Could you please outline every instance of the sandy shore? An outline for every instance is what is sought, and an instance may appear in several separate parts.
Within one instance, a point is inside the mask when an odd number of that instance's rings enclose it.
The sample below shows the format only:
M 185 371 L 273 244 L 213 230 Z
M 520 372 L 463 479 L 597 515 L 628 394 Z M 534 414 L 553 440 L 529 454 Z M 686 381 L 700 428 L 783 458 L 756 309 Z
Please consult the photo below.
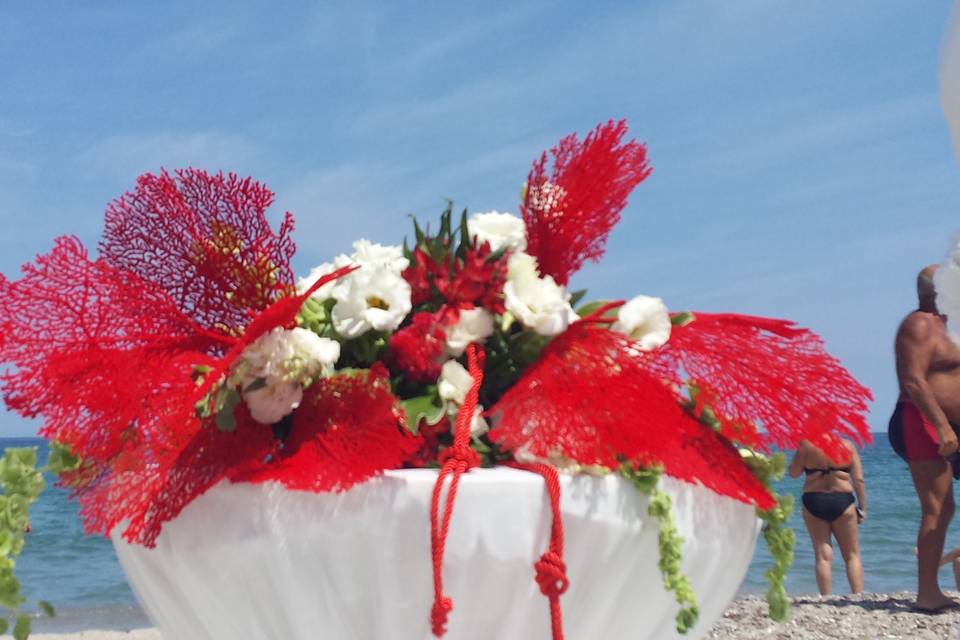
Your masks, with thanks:
M 900 639 L 923 640 L 956 640 L 960 635 L 960 609 L 936 615 L 918 613 L 910 610 L 916 594 L 906 592 L 890 594 L 873 594 L 830 596 L 798 596 L 791 598 L 793 604 L 791 620 L 784 623 L 775 623 L 766 616 L 767 609 L 765 601 L 760 597 L 747 597 L 736 600 L 725 612 L 723 617 L 707 636 L 709 640 L 801 639 L 805 640 L 850 639 L 877 640 Z
M 797 596 L 792 598 L 792 618 L 786 623 L 776 623 L 767 618 L 764 598 L 752 596 L 738 599 L 726 611 L 724 615 L 707 636 L 708 640 L 895 640 L 960 640 L 960 609 L 938 615 L 927 615 L 911 611 L 914 594 L 904 592 L 891 594 L 865 594 L 857 596 Z M 37 634 L 30 636 L 35 640 L 163 640 L 156 629 L 139 629 L 127 632 L 95 630 L 61 634 Z

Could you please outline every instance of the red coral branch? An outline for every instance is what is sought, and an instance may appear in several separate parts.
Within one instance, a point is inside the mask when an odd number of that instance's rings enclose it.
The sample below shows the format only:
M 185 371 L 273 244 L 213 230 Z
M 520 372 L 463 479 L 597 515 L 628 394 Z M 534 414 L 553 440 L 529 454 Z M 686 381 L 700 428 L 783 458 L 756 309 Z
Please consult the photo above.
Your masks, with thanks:
M 680 405 L 680 399 L 649 367 L 650 357 L 636 353 L 627 337 L 585 322 L 575 324 L 549 344 L 538 361 L 529 367 L 519 381 L 488 411 L 497 425 L 490 433 L 491 439 L 508 449 L 544 459 L 559 454 L 582 464 L 616 468 L 623 462 L 663 466 L 669 474 L 691 481 L 698 481 L 717 492 L 765 507 L 772 505 L 772 499 L 728 443 L 692 418 Z
M 273 192 L 249 178 L 241 179 L 234 174 L 211 174 L 195 169 L 184 169 L 172 176 L 163 170 L 159 175 L 146 174 L 137 179 L 137 188 L 108 205 L 100 254 L 109 264 L 129 271 L 166 289 L 181 309 L 204 326 L 236 333 L 248 324 L 251 311 L 259 311 L 293 291 L 294 277 L 289 263 L 296 248 L 290 236 L 293 226 L 293 216 L 286 214 L 277 234 L 272 230 L 265 213 L 273 199 Z
M 626 205 L 629 193 L 653 171 L 647 163 L 645 146 L 634 141 L 621 143 L 627 131 L 626 121 L 615 122 L 611 120 L 593 130 L 581 144 L 574 133 L 566 137 L 549 151 L 553 158 L 552 171 L 548 175 L 546 151 L 535 164 L 528 177 L 526 195 L 521 210 L 527 232 L 527 252 L 537 258 L 541 275 L 550 275 L 563 286 L 586 260 L 596 261 L 603 255 L 607 238 L 611 230 L 620 220 L 620 213 Z
M 59 238 L 52 252 L 23 267 L 23 279 L 13 282 L 0 278 L 0 322 L 4 336 L 0 350 L 0 360 L 15 367 L 1 378 L 7 406 L 28 417 L 42 415 L 47 419 L 40 434 L 76 446 L 86 458 L 106 460 L 117 450 L 119 443 L 132 429 L 156 437 L 188 427 L 192 406 L 179 407 L 176 400 L 190 397 L 194 386 L 191 378 L 192 366 L 210 362 L 206 352 L 220 346 L 211 334 L 180 313 L 163 289 L 101 261 L 90 261 L 83 246 L 75 238 Z
M 870 391 L 854 379 L 838 360 L 826 352 L 822 340 L 815 334 L 788 321 L 732 314 L 694 313 L 695 320 L 687 325 L 674 328 L 668 343 L 655 354 L 654 370 L 678 384 L 690 382 L 707 390 L 709 403 L 722 424 L 731 429 L 762 429 L 766 434 L 764 441 L 779 447 L 795 448 L 801 439 L 807 439 L 829 451 L 838 452 L 837 438 L 844 435 L 859 443 L 871 441 L 865 416 L 868 401 L 873 400 Z
M 391 390 L 387 370 L 378 362 L 366 376 L 343 374 L 321 380 L 308 389 L 293 419 L 293 428 L 278 461 L 232 475 L 234 480 L 255 482 L 276 481 L 291 489 L 317 491 L 343 491 L 389 469 L 399 468 L 420 446 L 420 440 L 407 432 L 402 425 L 402 413 Z

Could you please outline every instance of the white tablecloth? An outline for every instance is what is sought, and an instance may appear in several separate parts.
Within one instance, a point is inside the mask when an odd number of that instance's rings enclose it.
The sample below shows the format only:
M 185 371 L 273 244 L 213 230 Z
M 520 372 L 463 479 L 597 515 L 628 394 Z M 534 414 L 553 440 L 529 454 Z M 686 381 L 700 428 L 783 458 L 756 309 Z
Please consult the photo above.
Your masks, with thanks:
M 221 484 L 196 500 L 175 520 L 166 525 L 154 551 L 113 539 L 122 565 L 146 611 L 169 640 L 428 640 L 432 589 L 428 513 L 436 470 L 397 470 L 338 495 L 287 491 L 276 485 Z M 445 590 L 454 603 L 446 639 L 549 640 L 549 605 L 534 581 L 533 563 L 547 547 L 551 516 L 541 476 L 510 469 L 473 470 L 462 478 L 444 560 Z M 657 527 L 646 514 L 648 500 L 618 477 L 562 476 L 562 507 L 570 588 L 561 598 L 567 640 L 674 638 L 675 598 L 663 590 L 658 563 Z M 666 479 L 663 486 L 673 496 L 678 526 L 685 539 L 683 569 L 691 579 L 701 607 L 701 622 L 686 638 L 702 638 L 737 591 L 752 557 L 759 526 L 752 507 L 691 485 Z

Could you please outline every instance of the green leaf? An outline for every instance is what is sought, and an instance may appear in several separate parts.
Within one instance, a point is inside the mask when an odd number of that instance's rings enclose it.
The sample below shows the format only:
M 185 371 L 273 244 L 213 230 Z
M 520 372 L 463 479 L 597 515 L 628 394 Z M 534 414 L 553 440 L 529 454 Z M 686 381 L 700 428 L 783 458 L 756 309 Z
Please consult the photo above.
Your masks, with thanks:
M 51 618 L 55 618 L 56 614 L 55 610 L 51 603 L 44 600 L 38 601 L 38 605 L 42 612 L 47 616 Z
M 230 388 L 224 395 L 221 406 L 216 415 L 215 422 L 217 429 L 222 432 L 232 432 L 236 427 L 236 423 L 234 411 L 241 401 L 241 397 L 235 388 Z
M 575 311 L 581 317 L 586 317 L 588 316 L 607 303 L 611 302 L 611 300 L 598 300 L 585 304 Z M 616 310 L 610 310 L 604 315 L 615 318 Z
M 243 392 L 249 392 L 256 391 L 261 389 L 266 388 L 267 384 L 266 379 L 258 377 L 245 388 Z
M 0 618 L 0 635 L 5 634 L 9 628 L 9 624 L 7 620 L 2 618 Z
M 582 299 L 586 295 L 587 291 L 586 289 L 581 289 L 571 293 L 570 303 L 571 307 L 575 307 Z
M 23 614 L 17 616 L 13 632 L 13 636 L 15 640 L 27 640 L 31 632 L 31 620 L 27 615 Z
M 425 419 L 428 424 L 433 425 L 438 423 L 445 416 L 445 407 L 434 405 L 434 396 L 430 395 L 423 395 L 408 399 L 401 400 L 400 404 L 405 413 L 407 429 L 414 434 L 418 433 L 419 425 L 421 420 Z
M 685 326 L 689 324 L 695 320 L 695 315 L 691 312 L 685 311 L 671 315 L 671 321 L 672 325 L 677 326 Z

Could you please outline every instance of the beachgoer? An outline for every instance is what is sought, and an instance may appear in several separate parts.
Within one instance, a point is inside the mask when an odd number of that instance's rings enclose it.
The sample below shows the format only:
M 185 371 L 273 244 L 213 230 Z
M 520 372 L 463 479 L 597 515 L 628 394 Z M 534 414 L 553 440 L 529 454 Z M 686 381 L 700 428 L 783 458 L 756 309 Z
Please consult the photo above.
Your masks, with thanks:
M 935 612 L 960 605 L 941 591 L 937 575 L 947 529 L 955 510 L 952 483 L 952 466 L 957 464 L 958 441 L 953 424 L 960 422 L 960 349 L 948 336 L 944 318 L 936 309 L 933 276 L 937 266 L 932 264 L 922 270 L 917 278 L 918 309 L 907 315 L 900 325 L 895 340 L 896 368 L 900 390 L 899 400 L 889 424 L 888 433 L 892 447 L 908 464 L 921 507 L 921 520 L 917 540 L 918 556 L 918 589 L 915 608 L 925 612 Z
M 860 554 L 858 525 L 866 519 L 866 491 L 862 463 L 854 445 L 850 441 L 843 440 L 844 453 L 840 462 L 834 461 L 823 451 L 808 441 L 802 440 L 788 470 L 792 478 L 804 473 L 806 477 L 803 488 L 803 518 L 814 548 L 816 580 L 820 593 L 826 595 L 832 593 L 832 566 L 833 554 L 832 537 L 836 539 L 842 555 L 851 592 L 858 593 L 863 591 L 864 578 Z

